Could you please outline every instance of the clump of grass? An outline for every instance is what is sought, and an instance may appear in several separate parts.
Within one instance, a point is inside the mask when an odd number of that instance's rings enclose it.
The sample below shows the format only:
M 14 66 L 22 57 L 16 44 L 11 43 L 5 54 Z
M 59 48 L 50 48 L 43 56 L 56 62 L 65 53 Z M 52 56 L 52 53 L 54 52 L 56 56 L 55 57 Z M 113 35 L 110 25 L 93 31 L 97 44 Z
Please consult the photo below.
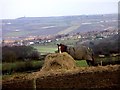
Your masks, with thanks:
M 88 67 L 88 65 L 86 61 L 87 60 L 76 60 L 76 63 L 78 67 Z

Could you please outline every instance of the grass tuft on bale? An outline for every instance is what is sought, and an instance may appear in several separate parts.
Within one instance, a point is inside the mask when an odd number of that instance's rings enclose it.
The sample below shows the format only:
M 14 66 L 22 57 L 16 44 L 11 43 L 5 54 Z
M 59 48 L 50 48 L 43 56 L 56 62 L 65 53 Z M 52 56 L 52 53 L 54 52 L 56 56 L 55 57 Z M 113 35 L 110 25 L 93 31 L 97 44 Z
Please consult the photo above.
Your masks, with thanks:
M 76 62 L 70 55 L 65 52 L 63 53 L 58 53 L 50 54 L 46 56 L 44 64 L 41 70 L 42 71 L 52 71 L 65 70 L 69 70 L 74 69 L 78 66 L 76 66 Z

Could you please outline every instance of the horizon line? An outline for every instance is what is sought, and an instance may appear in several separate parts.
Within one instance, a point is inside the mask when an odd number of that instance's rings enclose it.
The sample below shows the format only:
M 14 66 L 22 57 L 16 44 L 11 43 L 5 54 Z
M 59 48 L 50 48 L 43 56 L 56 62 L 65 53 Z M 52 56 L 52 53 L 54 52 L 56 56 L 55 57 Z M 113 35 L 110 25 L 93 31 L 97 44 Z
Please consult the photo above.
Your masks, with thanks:
M 106 15 L 115 14 L 119 14 L 117 13 L 108 13 L 104 14 L 83 14 L 79 15 L 81 14 L 75 15 L 59 15 L 53 16 L 55 15 L 51 16 L 23 16 L 15 18 L 0 18 L 0 20 L 5 20 L 9 19 L 10 20 L 14 19 L 27 18 L 43 18 L 56 17 L 63 17 L 76 16 L 86 16 L 99 15 Z

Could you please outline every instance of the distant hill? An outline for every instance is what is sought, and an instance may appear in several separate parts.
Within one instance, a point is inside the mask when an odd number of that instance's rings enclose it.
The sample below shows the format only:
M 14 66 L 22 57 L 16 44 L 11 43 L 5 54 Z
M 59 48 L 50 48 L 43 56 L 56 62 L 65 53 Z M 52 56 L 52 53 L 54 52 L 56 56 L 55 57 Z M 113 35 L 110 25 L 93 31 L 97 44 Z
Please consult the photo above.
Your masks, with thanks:
M 2 21 L 2 28 L 3 38 L 10 37 L 25 37 L 30 36 L 47 35 L 63 34 L 67 34 L 83 32 L 94 31 L 100 31 L 108 29 L 116 29 L 117 27 L 117 14 L 107 14 L 103 15 L 87 15 L 73 16 L 69 16 L 51 17 L 23 17 L 15 19 L 6 19 Z

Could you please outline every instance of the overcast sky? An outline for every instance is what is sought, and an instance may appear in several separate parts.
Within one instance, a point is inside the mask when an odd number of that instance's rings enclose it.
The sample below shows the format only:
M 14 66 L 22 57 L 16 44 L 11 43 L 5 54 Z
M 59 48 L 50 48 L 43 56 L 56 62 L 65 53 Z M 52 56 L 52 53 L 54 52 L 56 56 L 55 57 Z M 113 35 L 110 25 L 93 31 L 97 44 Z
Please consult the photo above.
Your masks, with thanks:
M 118 13 L 118 1 L 120 0 L 0 0 L 0 9 L 1 13 L 0 14 L 0 18 L 8 19 L 11 18 L 15 18 L 27 16 L 25 17 L 41 17 L 54 16 L 58 16 L 75 15 L 79 15 L 88 14 L 86 15 L 93 14 L 105 14 L 114 13 Z

